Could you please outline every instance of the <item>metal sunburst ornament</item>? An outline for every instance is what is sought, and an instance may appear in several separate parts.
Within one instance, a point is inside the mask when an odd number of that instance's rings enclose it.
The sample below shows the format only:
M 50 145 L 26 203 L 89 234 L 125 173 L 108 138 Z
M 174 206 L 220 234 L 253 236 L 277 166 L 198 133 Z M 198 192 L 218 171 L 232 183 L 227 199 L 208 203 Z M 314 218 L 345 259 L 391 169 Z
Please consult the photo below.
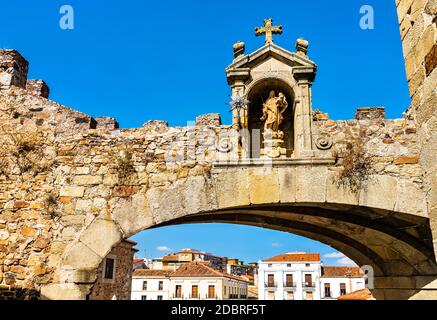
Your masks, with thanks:
M 250 102 L 251 101 L 247 100 L 245 96 L 241 96 L 238 94 L 234 96 L 231 96 L 230 94 L 231 101 L 227 104 L 231 106 L 231 108 L 230 112 L 232 112 L 235 110 L 237 110 L 239 116 L 241 108 L 242 109 L 245 110 L 247 110 L 247 106 Z

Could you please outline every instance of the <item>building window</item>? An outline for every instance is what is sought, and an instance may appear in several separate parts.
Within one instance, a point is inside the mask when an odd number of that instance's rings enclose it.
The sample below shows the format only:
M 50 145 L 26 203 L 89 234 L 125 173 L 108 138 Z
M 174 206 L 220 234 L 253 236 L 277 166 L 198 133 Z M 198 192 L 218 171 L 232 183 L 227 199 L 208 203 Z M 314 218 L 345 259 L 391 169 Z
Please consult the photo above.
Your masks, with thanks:
M 111 258 L 106 258 L 105 261 L 104 278 L 107 279 L 113 279 L 114 277 L 114 273 L 115 259 Z
M 157 296 L 157 300 L 163 300 L 163 296 L 162 295 L 158 295 L 160 296 Z
M 176 287 L 175 294 L 176 298 L 182 298 L 182 286 L 180 285 L 176 285 Z
M 287 264 L 287 268 L 291 268 L 293 266 L 291 264 Z
M 143 281 L 143 286 L 142 284 L 143 291 L 147 291 L 147 281 Z
M 147 300 L 147 296 L 146 295 L 142 295 L 141 298 L 141 300 Z
M 275 300 L 275 292 L 273 291 L 268 291 L 268 295 L 267 299 L 270 300 Z
M 310 264 L 308 263 L 304 265 L 306 266 L 304 267 L 310 267 Z
M 346 284 L 344 283 L 340 283 L 340 295 L 345 295 L 346 293 Z
M 199 297 L 198 286 L 199 285 L 193 285 L 192 288 L 192 292 L 191 297 L 193 298 L 197 298 Z
M 324 289 L 325 297 L 329 297 L 327 298 L 331 297 L 331 292 L 330 285 L 329 283 L 325 283 L 324 285 Z
M 162 291 L 163 289 L 163 281 L 159 281 L 158 286 L 158 290 Z
M 293 282 L 293 275 L 291 274 L 287 274 L 286 276 L 286 280 L 285 287 L 289 288 L 294 287 Z
M 215 299 L 215 287 L 214 285 L 210 285 L 208 288 L 208 298 L 211 299 Z
M 268 264 L 268 268 L 272 268 L 273 265 L 272 264 Z
M 314 286 L 312 282 L 312 275 L 310 274 L 305 274 L 305 284 L 304 282 L 305 287 L 312 287 Z
M 268 277 L 267 286 L 270 288 L 275 287 L 274 279 L 274 275 L 273 274 L 269 274 Z
M 305 293 L 307 294 L 306 295 L 305 299 L 308 300 L 313 300 L 313 293 L 309 291 Z

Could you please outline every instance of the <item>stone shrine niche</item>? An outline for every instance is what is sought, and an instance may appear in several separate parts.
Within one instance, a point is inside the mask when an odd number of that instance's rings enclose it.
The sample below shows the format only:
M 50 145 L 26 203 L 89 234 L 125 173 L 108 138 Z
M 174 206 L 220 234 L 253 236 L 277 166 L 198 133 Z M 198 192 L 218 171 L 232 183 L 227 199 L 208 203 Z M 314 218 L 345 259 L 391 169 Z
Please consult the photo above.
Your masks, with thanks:
M 257 28 L 257 35 L 266 34 L 266 44 L 262 47 L 250 54 L 245 54 L 245 44 L 239 41 L 234 46 L 234 59 L 232 64 L 226 68 L 227 79 L 232 91 L 233 101 L 238 101 L 237 108 L 233 108 L 233 126 L 243 132 L 240 147 L 240 157 L 256 159 L 297 159 L 310 158 L 315 154 L 312 131 L 312 83 L 315 78 L 317 65 L 307 57 L 308 41 L 301 39 L 296 40 L 296 52 L 291 52 L 273 43 L 273 34 L 282 32 L 282 27 L 274 26 L 271 19 L 265 19 L 265 28 Z
M 265 136 L 267 136 L 265 128 L 267 119 L 263 119 L 264 111 L 263 113 L 264 106 L 269 99 L 269 95 L 273 92 L 276 99 L 281 94 L 283 94 L 287 105 L 285 110 L 281 113 L 281 109 L 277 111 L 282 119 L 277 131 L 283 132 L 281 148 L 283 148 L 285 152 L 281 157 L 291 157 L 294 147 L 294 130 L 293 126 L 294 120 L 294 94 L 293 90 L 288 84 L 283 81 L 278 79 L 271 78 L 257 82 L 250 90 L 247 95 L 248 103 L 247 114 L 248 118 L 247 121 L 249 130 L 252 134 L 252 140 L 250 146 L 250 153 L 252 158 L 259 158 L 263 156 L 262 151 L 265 141 Z M 259 141 L 255 137 L 258 135 L 254 134 L 259 131 Z

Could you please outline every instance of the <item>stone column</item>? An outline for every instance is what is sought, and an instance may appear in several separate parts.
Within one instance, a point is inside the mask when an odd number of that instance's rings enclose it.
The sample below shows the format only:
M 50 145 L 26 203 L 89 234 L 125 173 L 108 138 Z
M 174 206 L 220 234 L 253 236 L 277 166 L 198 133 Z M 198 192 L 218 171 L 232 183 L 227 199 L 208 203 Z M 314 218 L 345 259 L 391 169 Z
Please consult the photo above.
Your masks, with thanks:
M 433 235 L 434 251 L 437 258 L 437 137 L 437 22 L 437 8 L 435 0 L 414 1 L 410 0 L 398 0 L 396 2 L 403 46 L 403 51 L 405 58 L 406 71 L 412 103 L 408 111 L 408 115 L 415 118 L 418 129 L 418 140 L 421 152 L 420 159 L 424 174 L 428 197 L 428 204 L 431 230 Z
M 295 157 L 309 157 L 313 155 L 312 148 L 312 89 L 311 91 L 312 82 L 315 77 L 315 68 L 307 67 L 298 67 L 293 70 L 293 74 L 297 82 L 297 87 L 295 99 L 295 110 L 294 114 L 295 134 Z

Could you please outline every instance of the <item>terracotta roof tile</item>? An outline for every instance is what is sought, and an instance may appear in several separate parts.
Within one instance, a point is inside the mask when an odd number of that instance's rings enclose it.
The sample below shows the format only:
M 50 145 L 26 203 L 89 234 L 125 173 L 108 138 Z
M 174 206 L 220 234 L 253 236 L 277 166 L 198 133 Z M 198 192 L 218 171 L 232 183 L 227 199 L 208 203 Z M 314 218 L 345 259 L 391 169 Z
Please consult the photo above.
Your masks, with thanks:
M 172 272 L 165 270 L 159 270 L 141 269 L 136 269 L 138 270 L 134 270 L 133 275 L 135 277 L 167 277 Z
M 262 261 L 269 262 L 320 262 L 320 254 L 318 253 L 286 253 L 288 254 L 283 254 L 272 257 Z
M 169 276 L 174 277 L 224 277 L 245 282 L 249 282 L 247 280 L 241 277 L 236 276 L 225 273 L 211 267 L 204 262 L 193 262 L 191 263 L 187 263 L 182 265 L 175 271 Z
M 162 259 L 162 261 L 179 261 L 179 256 L 177 255 L 166 255 L 168 256 L 164 256 Z
M 364 276 L 364 272 L 358 267 L 342 266 L 324 266 L 326 267 L 322 267 L 322 277 L 325 278 L 348 277 L 362 277 Z
M 375 299 L 368 288 L 364 288 L 366 289 L 359 290 L 345 295 L 343 295 L 337 298 L 339 300 L 375 300 Z

